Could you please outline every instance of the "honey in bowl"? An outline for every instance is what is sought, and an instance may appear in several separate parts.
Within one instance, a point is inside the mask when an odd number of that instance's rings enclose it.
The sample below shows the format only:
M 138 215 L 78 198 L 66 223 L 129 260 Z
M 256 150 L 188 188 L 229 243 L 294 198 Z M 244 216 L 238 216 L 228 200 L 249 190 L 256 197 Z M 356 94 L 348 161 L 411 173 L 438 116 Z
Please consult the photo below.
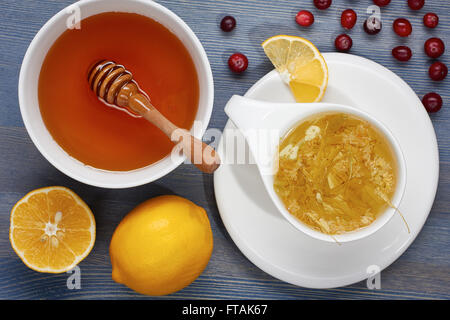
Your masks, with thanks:
M 119 109 L 106 106 L 89 87 L 87 76 L 90 66 L 102 59 L 108 59 L 127 66 L 142 89 L 148 93 L 154 106 L 166 117 L 177 126 L 187 129 L 191 127 L 196 116 L 199 99 L 199 84 L 196 68 L 188 51 L 180 40 L 161 24 L 147 17 L 131 13 L 109 12 L 89 17 L 81 21 L 80 29 L 66 30 L 55 42 L 45 57 L 39 77 L 38 93 L 40 110 L 44 123 L 55 141 L 70 155 L 84 164 L 100 169 L 114 171 L 127 171 L 145 167 L 162 159 L 172 151 L 173 143 L 158 128 L 141 118 L 133 117 Z
M 289 212 L 308 226 L 323 233 L 333 235 L 354 231 L 369 225 L 391 205 L 391 201 L 396 189 L 397 179 L 397 163 L 392 148 L 382 133 L 367 121 L 352 115 L 334 112 L 314 115 L 294 127 L 281 139 L 278 156 L 278 169 L 274 177 L 274 189 Z

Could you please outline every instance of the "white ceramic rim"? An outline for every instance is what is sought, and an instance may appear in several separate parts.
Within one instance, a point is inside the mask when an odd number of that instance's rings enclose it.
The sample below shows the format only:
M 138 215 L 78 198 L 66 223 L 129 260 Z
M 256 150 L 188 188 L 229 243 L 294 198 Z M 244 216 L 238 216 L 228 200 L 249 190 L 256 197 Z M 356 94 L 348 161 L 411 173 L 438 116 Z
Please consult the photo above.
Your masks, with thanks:
M 166 25 L 167 22 L 151 17 L 163 25 L 177 36 L 183 43 L 193 58 L 198 73 L 200 88 L 199 108 L 196 119 L 201 122 L 199 128 L 191 128 L 191 133 L 198 138 L 202 137 L 208 126 L 212 113 L 214 97 L 214 86 L 212 73 L 209 61 L 205 51 L 198 38 L 186 23 L 172 11 L 153 1 L 137 0 L 82 0 L 64 8 L 47 21 L 35 36 L 28 48 L 23 60 L 20 72 L 18 90 L 20 108 L 24 124 L 31 139 L 43 156 L 57 169 L 75 180 L 94 186 L 108 188 L 127 188 L 142 185 L 158 179 L 177 168 L 186 158 L 180 155 L 171 158 L 170 154 L 154 164 L 135 170 L 120 172 L 102 170 L 87 166 L 67 154 L 53 139 L 47 129 L 47 133 L 53 142 L 62 152 L 57 156 L 47 149 L 52 148 L 45 144 L 50 143 L 48 137 L 38 137 L 32 122 L 37 120 L 43 123 L 42 116 L 38 119 L 31 119 L 26 105 L 29 99 L 25 93 L 30 89 L 26 79 L 31 76 L 30 72 L 33 56 L 45 42 L 47 36 L 54 26 L 67 18 L 67 12 L 72 6 L 80 7 L 83 19 L 92 15 L 104 12 L 132 12 L 150 17 L 151 13 L 156 12 L 171 20 L 173 27 Z M 83 16 L 83 9 L 91 6 L 104 5 L 103 9 L 87 15 Z M 69 166 L 83 166 L 84 174 L 75 173 Z M 129 4 L 139 7 L 141 11 L 137 12 L 128 9 Z M 39 70 L 48 51 L 47 49 L 39 65 Z M 194 58 L 193 53 L 200 58 L 197 64 Z M 200 116 L 200 109 L 204 104 L 203 113 Z M 153 174 L 148 174 L 149 169 L 153 170 Z M 52 46 L 52 40 L 48 47 Z M 179 29 L 175 32 L 175 27 Z M 38 103 L 35 107 L 39 108 Z M 202 88 L 202 79 L 204 83 Z M 103 180 L 107 178 L 107 182 Z
M 225 213 L 226 204 L 218 191 L 219 189 L 226 190 L 220 187 L 220 183 L 215 174 L 214 181 L 214 185 L 216 200 L 219 212 L 226 228 L 231 238 L 239 249 L 252 263 L 265 272 L 278 279 L 301 287 L 322 289 L 346 286 L 363 280 L 367 278 L 367 273 L 360 272 L 330 277 L 312 277 L 305 274 L 290 271 L 273 261 L 268 260 L 267 256 L 262 255 L 252 247 L 250 243 L 233 226 L 231 218 Z M 428 131 L 433 138 L 430 142 L 431 148 L 435 151 L 429 156 L 434 165 L 431 171 L 432 187 L 427 189 L 430 190 L 432 195 L 428 200 L 426 206 L 426 211 L 420 218 L 416 228 L 411 229 L 412 234 L 404 241 L 396 246 L 396 249 L 387 256 L 381 259 L 374 260 L 373 263 L 380 267 L 380 271 L 384 270 L 402 255 L 412 243 L 420 232 L 427 218 L 432 207 L 438 186 L 439 174 L 439 154 L 436 136 L 432 123 L 425 110 L 421 107 L 418 111 L 423 118 L 424 130 Z M 409 85 L 397 75 L 383 66 L 371 60 L 350 54 L 336 53 L 324 53 L 325 60 L 332 59 L 338 62 L 357 64 L 362 68 L 377 73 L 383 73 L 385 77 L 394 82 L 409 95 L 415 99 L 417 104 L 421 106 L 421 101 Z M 259 80 L 246 92 L 245 96 L 250 96 L 256 89 L 260 81 L 267 77 L 271 76 L 272 71 L 267 74 Z M 224 129 L 229 128 L 231 121 L 228 121 Z

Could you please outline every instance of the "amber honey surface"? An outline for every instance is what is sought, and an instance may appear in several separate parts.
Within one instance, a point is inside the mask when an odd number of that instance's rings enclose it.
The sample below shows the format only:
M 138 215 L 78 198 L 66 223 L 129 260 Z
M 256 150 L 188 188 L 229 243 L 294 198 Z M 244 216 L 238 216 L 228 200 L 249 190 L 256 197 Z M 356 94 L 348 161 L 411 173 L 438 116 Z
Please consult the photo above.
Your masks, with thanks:
M 69 154 L 83 163 L 100 169 L 116 171 L 125 171 L 144 167 L 161 159 L 171 152 L 173 144 L 161 131 L 144 119 L 134 118 L 119 110 L 106 106 L 100 101 L 90 89 L 87 80 L 87 73 L 90 66 L 100 59 L 112 60 L 123 65 L 133 73 L 134 78 L 150 97 L 152 102 L 158 110 L 176 125 L 187 129 L 192 126 L 197 111 L 199 96 L 199 87 L 197 73 L 191 57 L 181 41 L 161 24 L 146 17 L 135 14 L 110 12 L 93 16 L 81 21 L 81 29 L 68 30 L 63 33 L 52 46 L 45 59 L 40 73 L 38 90 L 40 110 L 45 124 L 55 141 Z
M 279 146 L 279 167 L 274 179 L 274 188 L 289 212 L 312 228 L 327 234 L 340 234 L 356 230 L 369 225 L 389 206 L 396 187 L 397 164 L 390 145 L 383 134 L 366 121 L 350 115 L 341 113 L 327 113 L 314 116 L 290 130 L 282 139 Z

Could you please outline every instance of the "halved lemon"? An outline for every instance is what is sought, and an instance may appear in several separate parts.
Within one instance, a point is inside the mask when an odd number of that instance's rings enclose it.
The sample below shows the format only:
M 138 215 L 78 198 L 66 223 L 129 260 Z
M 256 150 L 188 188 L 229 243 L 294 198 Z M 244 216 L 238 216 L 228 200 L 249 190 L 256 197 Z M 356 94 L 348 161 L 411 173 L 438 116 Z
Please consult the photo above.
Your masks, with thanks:
M 91 211 L 84 201 L 72 191 L 64 187 L 55 186 L 38 189 L 30 192 L 17 202 L 11 211 L 10 224 L 10 243 L 17 254 L 27 266 L 35 271 L 53 273 L 61 273 L 72 269 L 90 253 L 95 241 L 95 220 Z
M 317 48 L 309 41 L 300 37 L 284 35 L 277 35 L 266 40 L 261 44 L 267 56 L 278 71 L 283 79 L 290 87 L 295 97 L 296 101 L 305 103 L 312 102 L 318 102 L 322 99 L 326 89 L 328 80 L 328 69 L 325 60 Z

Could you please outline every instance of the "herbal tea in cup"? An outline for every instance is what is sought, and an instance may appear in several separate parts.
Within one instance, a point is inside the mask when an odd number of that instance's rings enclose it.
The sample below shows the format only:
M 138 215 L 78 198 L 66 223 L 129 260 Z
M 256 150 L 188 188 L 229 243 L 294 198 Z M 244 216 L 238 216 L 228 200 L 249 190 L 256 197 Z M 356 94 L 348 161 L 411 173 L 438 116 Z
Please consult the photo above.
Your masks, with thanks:
M 289 212 L 303 223 L 320 232 L 331 235 L 354 231 L 369 225 L 391 205 L 391 201 L 396 189 L 396 180 L 397 164 L 391 147 L 382 133 L 368 122 L 350 114 L 333 112 L 317 114 L 306 119 L 291 129 L 281 140 L 279 147 L 278 170 L 274 176 L 274 189 Z

